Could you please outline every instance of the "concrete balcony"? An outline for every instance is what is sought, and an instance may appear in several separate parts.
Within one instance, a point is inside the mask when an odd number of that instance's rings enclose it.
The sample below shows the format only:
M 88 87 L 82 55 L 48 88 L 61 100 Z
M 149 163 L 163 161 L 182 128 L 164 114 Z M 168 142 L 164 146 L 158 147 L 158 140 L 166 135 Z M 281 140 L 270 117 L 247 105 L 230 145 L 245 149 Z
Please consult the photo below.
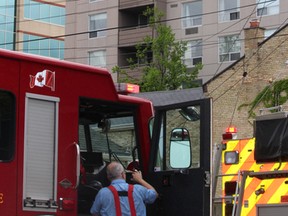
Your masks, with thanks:
M 122 10 L 120 9 L 125 9 L 137 7 L 141 7 L 142 6 L 154 4 L 154 0 L 119 0 L 119 9 Z
M 132 46 L 137 44 L 138 43 L 142 42 L 146 35 L 152 37 L 153 35 L 153 29 L 147 26 L 140 27 L 140 26 L 138 27 L 129 28 L 121 29 L 119 31 L 119 38 L 118 45 L 121 47 L 126 46 Z

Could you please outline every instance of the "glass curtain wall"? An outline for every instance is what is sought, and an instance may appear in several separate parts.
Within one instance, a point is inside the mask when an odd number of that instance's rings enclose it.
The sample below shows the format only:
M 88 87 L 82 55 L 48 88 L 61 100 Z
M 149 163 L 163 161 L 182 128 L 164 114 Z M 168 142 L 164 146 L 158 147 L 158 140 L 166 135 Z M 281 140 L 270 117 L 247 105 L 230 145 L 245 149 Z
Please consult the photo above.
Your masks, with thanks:
M 15 0 L 1 0 L 0 3 L 0 48 L 11 50 L 15 49 L 14 48 L 14 39 L 15 19 L 14 21 L 15 13 Z

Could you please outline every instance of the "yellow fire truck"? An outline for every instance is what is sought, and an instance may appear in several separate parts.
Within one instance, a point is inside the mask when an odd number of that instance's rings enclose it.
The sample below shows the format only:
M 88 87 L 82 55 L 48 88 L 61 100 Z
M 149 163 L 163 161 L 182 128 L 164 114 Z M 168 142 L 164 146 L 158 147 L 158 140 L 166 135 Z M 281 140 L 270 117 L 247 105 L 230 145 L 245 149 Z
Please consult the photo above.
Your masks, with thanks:
M 236 127 L 228 128 L 225 134 L 223 134 L 221 166 L 221 172 L 222 182 L 222 216 L 231 216 L 279 216 L 288 215 L 288 161 L 287 122 L 287 112 L 278 112 L 273 114 L 258 116 L 254 124 L 254 137 L 245 139 L 235 139 L 237 132 Z

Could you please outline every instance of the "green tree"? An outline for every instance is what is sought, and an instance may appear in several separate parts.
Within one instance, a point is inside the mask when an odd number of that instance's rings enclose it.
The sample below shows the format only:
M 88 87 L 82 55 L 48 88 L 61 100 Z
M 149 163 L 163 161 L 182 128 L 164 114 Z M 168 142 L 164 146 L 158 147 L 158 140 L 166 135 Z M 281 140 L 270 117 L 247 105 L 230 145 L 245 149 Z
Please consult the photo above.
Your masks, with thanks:
M 191 87 L 192 81 L 197 78 L 199 70 L 202 69 L 202 64 L 199 64 L 194 67 L 192 71 L 188 71 L 186 66 L 183 62 L 183 58 L 184 54 L 187 49 L 187 43 L 183 41 L 175 41 L 175 35 L 170 26 L 163 24 L 160 19 L 165 15 L 156 8 L 147 8 L 143 14 L 149 19 L 149 24 L 155 33 L 154 37 L 146 36 L 142 42 L 136 45 L 136 59 L 131 58 L 127 59 L 131 70 L 137 69 L 142 71 L 143 76 L 139 79 L 135 79 L 129 74 L 127 70 L 122 69 L 118 66 L 113 67 L 113 72 L 116 72 L 120 74 L 118 82 L 128 82 L 138 84 L 142 92 L 152 91 L 171 90 L 178 89 L 184 83 Z M 154 55 L 151 61 L 146 61 L 147 57 L 150 52 Z M 145 62 L 145 66 L 139 65 L 138 60 Z
M 256 115 L 254 111 L 260 103 L 266 108 L 269 108 L 279 106 L 284 104 L 287 103 L 288 99 L 288 79 L 283 79 L 274 82 L 267 86 L 258 94 L 256 96 L 252 102 L 248 104 L 243 104 L 238 108 L 240 109 L 243 107 L 249 107 L 248 111 L 249 115 L 249 117 L 255 117 Z M 271 110 L 271 112 L 275 112 L 275 110 Z

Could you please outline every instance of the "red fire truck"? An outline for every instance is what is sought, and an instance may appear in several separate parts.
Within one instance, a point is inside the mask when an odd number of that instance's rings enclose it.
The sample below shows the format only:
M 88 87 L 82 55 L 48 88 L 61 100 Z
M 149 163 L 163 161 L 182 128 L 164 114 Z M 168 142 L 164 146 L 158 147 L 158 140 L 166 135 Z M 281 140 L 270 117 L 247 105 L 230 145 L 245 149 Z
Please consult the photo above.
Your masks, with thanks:
M 63 216 L 90 215 L 89 210 L 95 196 L 100 188 L 109 184 L 106 179 L 105 165 L 112 160 L 120 161 L 127 169 L 135 167 L 142 170 L 145 178 L 153 184 L 160 193 L 160 197 L 155 204 L 148 207 L 148 215 L 188 215 L 192 212 L 196 215 L 210 215 L 210 143 L 211 138 L 210 99 L 203 97 L 201 90 L 165 92 L 152 96 L 148 94 L 133 96 L 118 94 L 109 72 L 103 69 L 42 57 L 4 50 L 0 50 L 0 136 L 0 214 L 4 216 Z

